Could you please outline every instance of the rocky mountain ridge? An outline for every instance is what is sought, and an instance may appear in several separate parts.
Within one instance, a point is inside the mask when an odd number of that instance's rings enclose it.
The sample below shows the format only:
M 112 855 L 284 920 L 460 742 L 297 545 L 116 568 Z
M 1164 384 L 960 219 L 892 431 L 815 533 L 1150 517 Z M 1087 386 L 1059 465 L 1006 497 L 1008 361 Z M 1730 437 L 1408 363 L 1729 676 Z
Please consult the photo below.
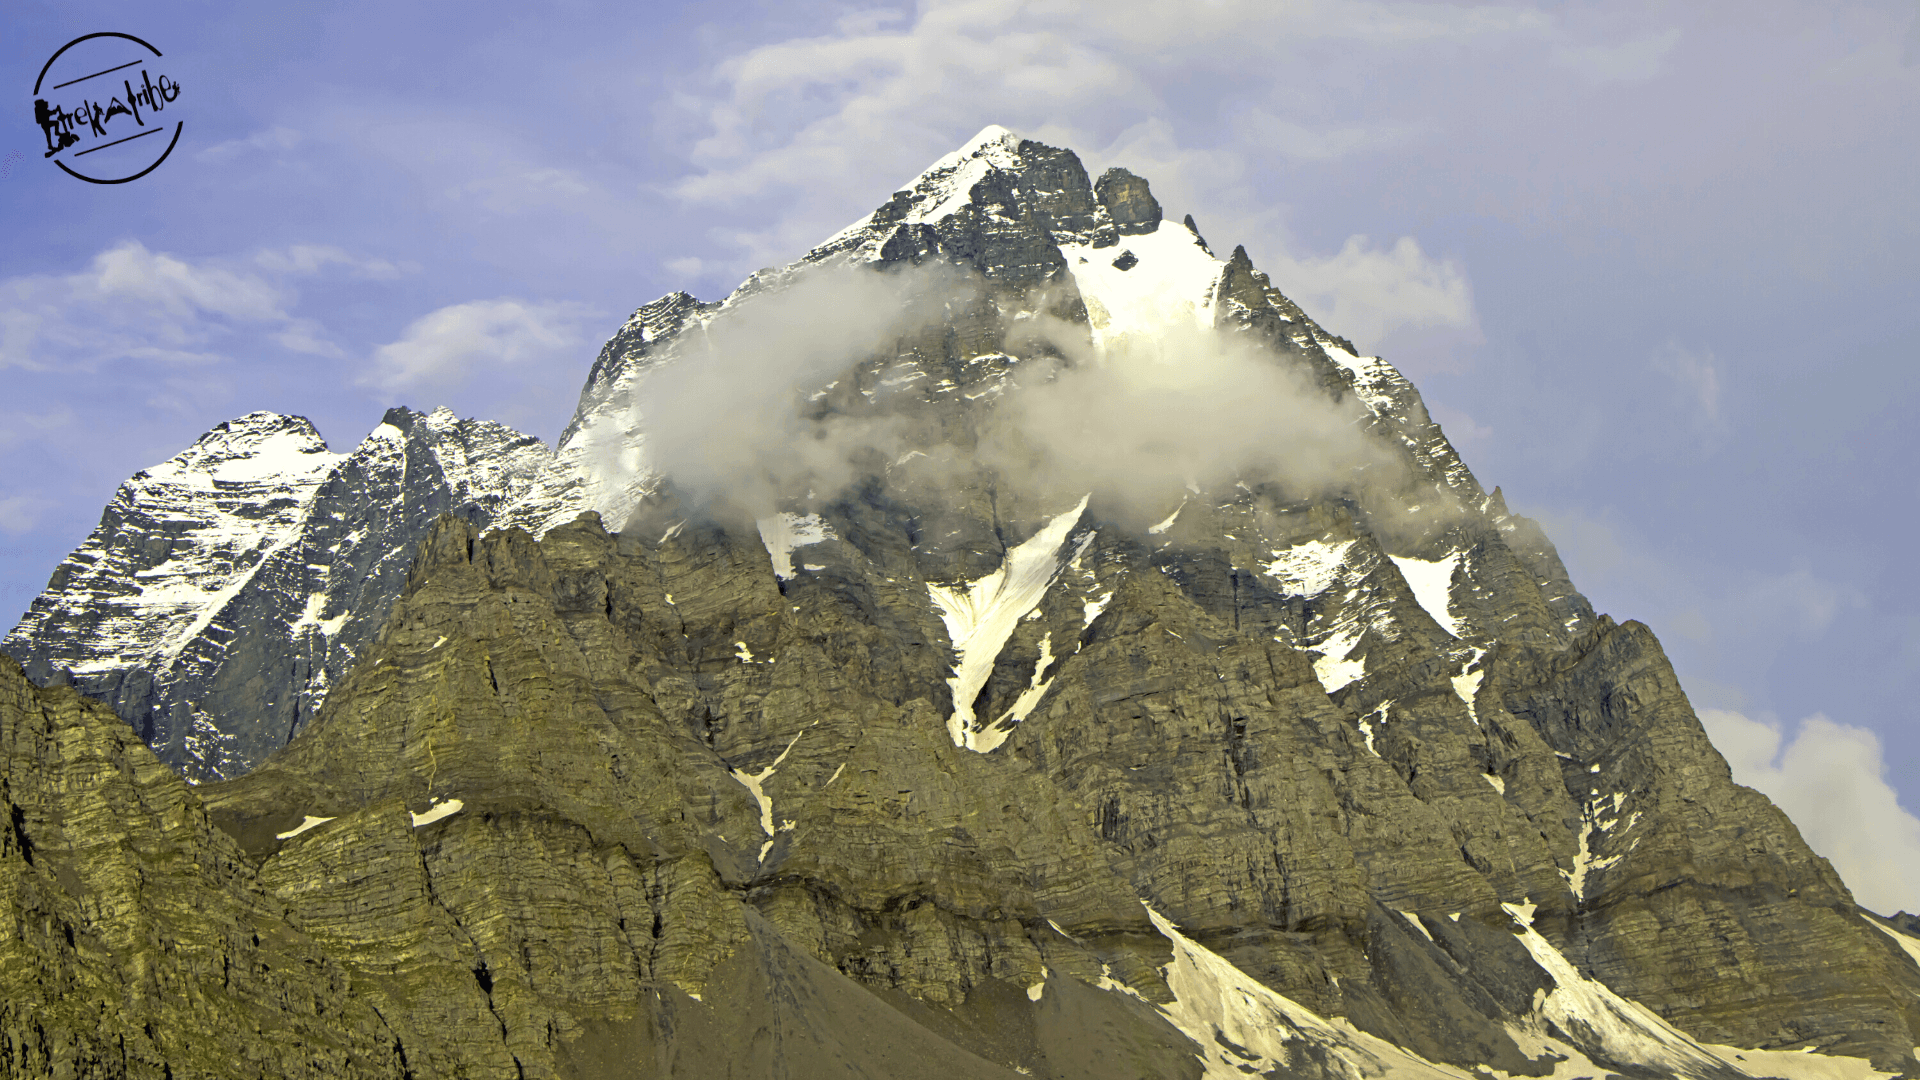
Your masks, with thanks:
M 601 352 L 557 452 L 442 414 L 409 414 L 351 476 L 297 420 L 255 415 L 242 426 L 291 451 L 312 488 L 222 489 L 233 431 L 175 461 L 264 522 L 239 545 L 204 526 L 163 551 L 144 488 L 82 554 L 7 649 L 108 640 L 80 616 L 114 601 L 103 559 L 151 576 L 180 550 L 219 570 L 205 627 L 250 611 L 265 640 L 295 640 L 303 618 L 358 631 L 309 719 L 248 745 L 245 774 L 190 790 L 166 775 L 104 708 L 0 669 L 0 738 L 13 831 L 0 853 L 10 971 L 0 1059 L 27 1075 L 82 1061 L 137 1076 L 170 1059 L 205 1075 L 259 1075 L 267 1065 L 178 1050 L 276 1029 L 342 1075 L 891 1076 L 932 1066 L 959 1076 L 1855 1076 L 1911 1074 L 1920 1019 L 1920 940 L 1867 912 L 1765 797 L 1733 784 L 1649 630 L 1594 614 L 1542 533 L 1475 480 L 1402 375 L 1316 325 L 1237 250 L 1220 260 L 1192 225 L 1167 222 L 1145 179 L 1114 169 L 1093 181 L 1073 154 L 991 128 L 795 265 L 758 274 L 719 304 L 674 294 L 641 308 Z M 728 506 L 669 468 L 660 397 L 692 366 L 726 364 L 729 330 L 833 274 L 867 274 L 922 311 L 789 388 L 801 436 L 859 434 L 850 481 L 794 471 L 769 505 Z M 1268 393 L 1281 455 L 1198 462 L 1183 484 L 1114 483 L 1029 419 L 1052 385 L 1091 389 L 1167 341 L 1220 361 L 1243 396 Z M 276 702 L 287 667 L 229 658 L 211 668 Z M 269 968 L 294 987 L 223 1006 L 235 964 Z M 96 1031 L 123 975 L 171 988 Z M 353 597 L 270 567 L 336 574 L 345 552 L 367 561 Z M 151 879 L 160 914 L 127 940 L 121 897 Z M 70 830 L 87 806 L 116 806 L 122 823 Z M 1359 450 L 1304 472 L 1297 458 L 1329 447 Z M 109 857 L 93 837 L 138 833 Z
M 38 680 L 63 679 L 111 705 L 158 754 L 192 782 L 241 775 L 302 729 L 384 620 L 416 547 L 438 515 L 452 512 L 484 524 L 550 462 L 551 452 L 537 440 L 491 422 L 456 419 L 447 409 L 424 414 L 397 407 L 350 454 L 334 454 L 306 419 L 259 411 L 218 426 L 173 459 L 135 475 L 115 493 L 94 533 L 56 568 L 48 587 L 0 646 Z

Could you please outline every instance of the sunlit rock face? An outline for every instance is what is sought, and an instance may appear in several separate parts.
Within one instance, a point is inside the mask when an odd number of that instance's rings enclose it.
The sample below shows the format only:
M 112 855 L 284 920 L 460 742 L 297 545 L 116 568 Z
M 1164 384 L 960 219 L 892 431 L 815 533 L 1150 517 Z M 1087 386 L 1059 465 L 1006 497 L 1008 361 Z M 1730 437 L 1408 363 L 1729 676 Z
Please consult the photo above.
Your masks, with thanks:
M 1873 1076 L 1915 1069 L 1920 941 L 1867 913 L 1766 798 L 1732 783 L 1649 629 L 1594 614 L 1539 529 L 1475 480 L 1405 377 L 1317 325 L 1236 248 L 1223 259 L 1121 168 L 1092 181 L 1075 154 L 990 128 L 794 265 L 761 272 L 717 303 L 676 293 L 640 308 L 603 349 L 556 451 L 492 425 L 400 411 L 349 456 L 332 456 L 303 420 L 254 413 L 123 488 L 97 535 L 70 559 L 7 646 L 40 681 L 66 670 L 201 787 L 180 785 L 104 707 L 0 669 L 0 751 L 12 831 L 0 829 L 0 1054 L 26 1072 L 136 1044 L 143 1062 L 276 1032 L 336 1055 L 337 1075 L 1174 1077 Z M 89 1026 L 124 985 L 166 985 L 113 1029 Z M 239 964 L 273 968 L 271 993 L 212 981 Z M 253 1075 L 253 1059 L 207 1053 L 207 1075 Z M 205 735 L 149 699 L 223 718 Z M 132 880 L 151 882 L 153 916 L 122 900 Z

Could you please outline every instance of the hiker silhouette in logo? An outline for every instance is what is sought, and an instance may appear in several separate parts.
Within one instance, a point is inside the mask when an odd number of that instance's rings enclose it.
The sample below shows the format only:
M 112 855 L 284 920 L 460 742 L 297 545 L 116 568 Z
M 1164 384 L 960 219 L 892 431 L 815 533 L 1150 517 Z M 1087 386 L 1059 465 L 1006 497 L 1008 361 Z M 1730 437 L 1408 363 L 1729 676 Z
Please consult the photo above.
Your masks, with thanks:
M 44 157 L 52 157 L 61 150 L 76 144 L 79 140 L 71 130 L 71 120 L 59 110 L 50 108 L 44 99 L 35 99 L 35 120 L 43 129 L 48 147 Z M 58 138 L 57 144 L 55 138 L 57 132 Z

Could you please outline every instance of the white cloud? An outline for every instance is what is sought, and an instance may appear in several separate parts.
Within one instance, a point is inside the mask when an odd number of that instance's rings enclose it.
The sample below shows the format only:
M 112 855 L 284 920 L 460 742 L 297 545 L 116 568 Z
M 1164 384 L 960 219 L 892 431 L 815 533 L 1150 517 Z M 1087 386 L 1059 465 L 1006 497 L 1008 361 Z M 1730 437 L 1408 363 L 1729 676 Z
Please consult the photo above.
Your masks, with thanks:
M 1441 403 L 1429 403 L 1429 411 L 1433 418 L 1441 424 L 1448 440 L 1456 446 L 1483 442 L 1494 434 L 1494 430 L 1489 426 L 1480 425 L 1471 414 Z
M 1725 710 L 1701 710 L 1701 722 L 1730 765 L 1735 781 L 1762 791 L 1793 819 L 1810 847 L 1831 861 L 1863 906 L 1882 913 L 1920 909 L 1920 819 L 1902 807 L 1887 777 L 1880 743 L 1873 731 L 1837 722 L 1818 714 L 1804 719 L 1788 742 L 1780 727 Z
M 1419 132 L 1413 125 L 1343 126 L 1317 126 L 1282 117 L 1259 106 L 1238 113 L 1233 120 L 1239 140 L 1287 158 L 1304 161 L 1331 161 L 1371 151 L 1388 149 L 1407 140 Z
M 197 159 L 213 162 L 227 161 L 251 153 L 272 153 L 290 150 L 298 146 L 303 140 L 302 132 L 278 124 L 244 138 L 224 141 L 205 148 L 195 155 Z
M 417 271 L 418 267 L 397 265 L 385 259 L 357 257 L 337 247 L 326 245 L 293 245 L 283 250 L 264 250 L 254 255 L 255 264 L 273 273 L 310 275 L 332 266 L 347 267 L 355 276 L 377 280 L 391 280 L 411 271 Z
M 264 276 L 244 270 L 194 263 L 163 253 L 152 252 L 136 241 L 126 241 L 97 255 L 85 271 L 68 275 L 23 275 L 0 281 L 0 369 L 91 371 L 110 360 L 130 358 L 177 364 L 206 362 L 218 358 L 206 347 L 236 326 L 285 324 L 288 293 Z
M 22 443 L 36 441 L 72 424 L 75 418 L 74 412 L 64 405 L 50 404 L 28 411 L 0 411 L 0 449 L 6 449 Z
M 197 315 L 213 315 L 241 321 L 270 322 L 285 318 L 286 293 L 265 278 L 204 263 L 197 265 L 167 254 L 150 252 L 137 241 L 128 241 L 96 256 L 91 272 L 79 281 L 110 305 L 145 305 L 179 321 Z
M 400 270 L 384 260 L 359 258 L 334 247 L 304 245 L 258 252 L 248 257 L 195 260 L 150 249 L 130 239 L 97 254 L 86 269 L 72 274 L 31 274 L 0 280 L 0 369 L 91 372 L 115 360 L 151 361 L 170 366 L 206 364 L 222 360 L 226 341 L 238 333 L 263 333 L 286 348 L 315 355 L 340 355 L 317 321 L 292 314 L 298 295 L 291 282 L 339 264 L 361 277 L 395 277 Z
M 578 172 L 553 167 L 511 164 L 489 174 L 466 182 L 451 190 L 450 194 L 455 200 L 471 202 L 494 213 L 518 213 L 542 207 L 565 205 L 591 193 L 593 189 Z
M 413 321 L 396 341 L 375 350 L 372 369 L 361 378 L 361 383 L 389 391 L 452 386 L 484 371 L 521 366 L 544 360 L 574 362 L 574 350 L 586 339 L 580 322 L 596 314 L 586 306 L 572 302 L 536 303 L 507 298 L 448 305 Z
M 1713 352 L 1691 350 L 1670 339 L 1652 355 L 1653 367 L 1671 379 L 1681 391 L 1687 405 L 1704 428 L 1714 431 L 1723 429 L 1721 409 L 1722 386 L 1719 366 Z
M 687 256 L 667 260 L 662 264 L 666 269 L 680 279 L 689 281 L 694 278 L 698 277 L 706 266 L 706 262 L 698 256 Z

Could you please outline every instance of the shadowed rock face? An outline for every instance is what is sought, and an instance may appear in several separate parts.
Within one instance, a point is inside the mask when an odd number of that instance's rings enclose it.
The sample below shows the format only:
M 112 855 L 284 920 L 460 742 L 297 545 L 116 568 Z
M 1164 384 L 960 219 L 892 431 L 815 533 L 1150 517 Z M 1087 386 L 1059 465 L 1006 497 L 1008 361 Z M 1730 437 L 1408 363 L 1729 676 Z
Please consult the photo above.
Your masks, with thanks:
M 0 898 L 0 1059 L 28 1072 L 125 1044 L 146 1064 L 186 1047 L 235 1048 L 261 1030 L 343 1075 L 1148 1077 L 1458 1075 L 1431 1063 L 1525 1075 L 1772 1075 L 1764 1050 L 1816 1049 L 1911 1070 L 1920 976 L 1896 924 L 1871 920 L 1775 807 L 1728 778 L 1650 630 L 1594 614 L 1541 532 L 1474 479 L 1402 375 L 1315 324 L 1238 251 L 1218 261 L 1123 169 L 1092 183 L 1073 154 L 990 130 L 793 267 L 760 274 L 718 305 L 675 294 L 640 309 L 601 353 L 557 456 L 466 489 L 477 512 L 424 519 L 433 497 L 395 497 L 417 542 L 353 598 L 324 591 L 314 618 L 364 628 L 310 723 L 245 776 L 187 789 L 102 708 L 0 669 Z M 882 460 L 850 488 L 791 496 L 758 521 L 705 510 L 659 475 L 595 473 L 607 445 L 643 444 L 628 407 L 634 390 L 747 299 L 841 262 L 882 273 L 939 262 L 970 271 L 966 293 L 803 397 L 815 416 L 895 423 L 940 470 Z M 1115 491 L 1058 493 L 972 451 L 1027 372 L 1100 352 L 1159 304 L 1290 371 L 1378 450 L 1366 490 L 1305 490 L 1259 471 L 1186 489 L 1147 527 Z M 207 1051 L 207 1076 L 271 1073 L 265 1051 Z M 1046 319 L 1086 336 L 1086 348 L 1059 349 L 1018 332 Z M 120 1027 L 90 1025 L 147 985 Z M 320 536 L 319 518 L 294 515 L 274 528 Z

